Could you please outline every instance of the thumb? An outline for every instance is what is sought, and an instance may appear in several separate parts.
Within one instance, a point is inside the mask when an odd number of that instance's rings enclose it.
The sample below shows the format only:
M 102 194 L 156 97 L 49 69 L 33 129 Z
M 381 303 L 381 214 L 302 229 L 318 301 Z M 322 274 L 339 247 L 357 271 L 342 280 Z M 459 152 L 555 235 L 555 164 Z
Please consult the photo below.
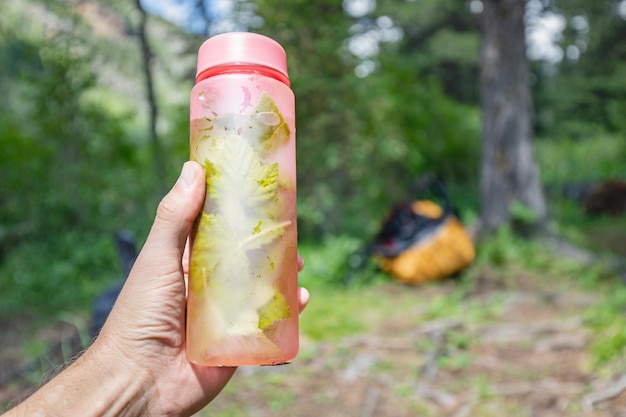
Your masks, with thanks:
M 187 238 L 191 230 L 193 223 L 200 211 L 203 203 L 205 190 L 204 170 L 197 162 L 189 161 L 184 164 L 180 175 L 176 183 L 170 191 L 161 201 L 157 209 L 156 217 L 141 254 L 154 261 L 166 257 L 174 257 L 180 266 L 181 260 Z

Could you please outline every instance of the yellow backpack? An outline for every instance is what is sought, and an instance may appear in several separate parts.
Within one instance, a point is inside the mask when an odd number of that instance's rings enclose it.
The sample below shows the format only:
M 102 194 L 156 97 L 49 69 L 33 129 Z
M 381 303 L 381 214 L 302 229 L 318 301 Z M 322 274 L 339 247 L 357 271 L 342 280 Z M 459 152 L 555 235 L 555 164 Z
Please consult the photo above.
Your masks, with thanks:
M 405 283 L 416 284 L 442 279 L 459 272 L 471 265 L 475 257 L 474 245 L 464 226 L 451 209 L 446 195 L 446 209 L 429 200 L 422 200 L 396 207 L 386 221 L 376 238 L 372 251 L 382 270 L 387 272 L 395 278 Z

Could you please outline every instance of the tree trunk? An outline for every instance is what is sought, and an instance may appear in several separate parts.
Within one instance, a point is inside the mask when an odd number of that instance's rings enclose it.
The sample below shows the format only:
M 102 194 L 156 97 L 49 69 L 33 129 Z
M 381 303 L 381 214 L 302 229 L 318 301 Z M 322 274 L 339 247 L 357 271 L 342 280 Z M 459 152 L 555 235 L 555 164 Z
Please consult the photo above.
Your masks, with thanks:
M 143 67 L 144 71 L 147 102 L 149 109 L 149 128 L 150 142 L 152 143 L 157 192 L 159 197 L 165 194 L 166 190 L 163 158 L 160 140 L 157 132 L 158 112 L 158 108 L 154 85 L 152 70 L 152 66 L 153 54 L 148 40 L 147 29 L 147 14 L 143 8 L 140 0 L 136 0 L 135 4 L 140 14 L 140 19 L 138 33 L 143 59 Z
M 521 219 L 528 225 L 544 227 L 546 218 L 545 200 L 539 177 L 539 171 L 534 159 L 532 144 L 533 137 L 532 106 L 529 82 L 529 69 L 526 53 L 524 17 L 525 0 L 482 0 L 484 6 L 482 20 L 482 37 L 480 89 L 483 115 L 483 135 L 481 173 L 481 215 L 482 225 L 488 232 Z M 523 219 L 517 218 L 524 213 Z

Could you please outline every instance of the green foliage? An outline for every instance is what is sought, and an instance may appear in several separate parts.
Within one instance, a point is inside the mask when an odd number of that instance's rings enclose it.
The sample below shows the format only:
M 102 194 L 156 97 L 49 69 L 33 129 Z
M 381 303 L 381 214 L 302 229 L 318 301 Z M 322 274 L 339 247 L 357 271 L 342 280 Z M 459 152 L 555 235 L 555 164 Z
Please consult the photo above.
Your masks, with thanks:
M 624 318 L 623 313 L 626 306 L 626 287 L 611 285 L 607 287 L 605 283 L 605 288 L 606 292 L 604 302 L 597 305 L 585 312 L 585 318 L 594 333 L 594 337 L 592 343 L 592 349 L 595 367 L 609 364 L 617 358 L 621 358 L 626 350 L 626 318 Z M 594 282 L 596 286 L 600 283 L 595 278 Z
M 265 24 L 258 30 L 277 39 L 287 49 L 292 85 L 297 97 L 299 226 L 301 246 L 308 263 L 301 281 L 311 288 L 332 286 L 343 278 L 349 256 L 373 235 L 392 203 L 417 197 L 410 194 L 416 179 L 427 172 L 437 174 L 460 199 L 465 221 L 476 216 L 480 136 L 480 118 L 476 88 L 479 34 L 464 0 L 405 2 L 379 1 L 376 10 L 360 20 L 345 15 L 340 1 L 260 0 L 253 3 Z M 90 296 L 119 275 L 111 238 L 115 230 L 128 227 L 142 237 L 148 229 L 157 200 L 152 157 L 143 128 L 140 58 L 124 33 L 99 37 L 78 11 L 61 0 L 19 2 L 12 0 L 0 19 L 0 87 L 2 107 L 0 141 L 5 145 L 0 156 L 2 198 L 0 204 L 0 291 L 6 295 L 0 304 L 5 313 L 29 304 L 45 310 L 72 304 L 85 305 Z M 624 175 L 625 140 L 620 133 L 604 134 L 605 129 L 619 132 L 623 126 L 623 59 L 622 21 L 606 13 L 596 3 L 576 2 L 568 14 L 587 10 L 592 24 L 584 61 L 563 64 L 555 76 L 537 75 L 538 109 L 545 137 L 536 144 L 544 182 L 554 183 Z M 172 28 L 162 25 L 149 34 L 167 37 L 168 42 L 155 42 L 158 92 L 162 107 L 159 129 L 163 136 L 169 174 L 188 156 L 188 98 L 192 67 L 185 62 L 200 40 L 183 37 L 177 52 L 167 47 L 181 41 Z M 360 59 L 350 54 L 347 45 L 351 35 L 375 26 L 379 17 L 386 16 L 406 34 L 400 42 L 381 43 L 375 71 L 361 79 L 353 72 Z M 550 265 L 549 261 L 506 231 L 481 246 L 478 263 L 501 265 Z M 119 33 L 132 27 L 132 6 L 122 0 L 108 2 Z M 65 23 L 43 34 L 38 24 L 29 24 L 27 7 L 35 6 Z M 583 219 L 575 207 L 563 205 L 552 210 L 559 210 L 558 222 Z M 379 282 L 385 279 L 369 270 L 355 282 Z M 112 72 L 119 73 L 108 85 L 102 82 Z M 528 216 L 523 207 L 518 207 L 518 218 Z M 565 39 L 574 43 L 573 35 L 567 32 Z M 604 220 L 600 227 L 609 229 L 610 223 Z M 576 225 L 575 234 L 584 235 Z
M 594 304 L 582 312 L 582 317 L 593 335 L 590 344 L 592 366 L 599 371 L 607 371 L 612 375 L 624 370 L 626 365 L 623 359 L 626 351 L 626 319 L 623 314 L 626 309 L 626 288 L 623 281 L 616 276 L 615 270 L 599 264 L 581 268 L 575 272 L 580 278 L 579 282 L 582 287 L 600 295 L 600 302 Z
M 554 225 L 561 233 L 577 244 L 598 252 L 610 252 L 622 256 L 626 255 L 626 237 L 623 232 L 626 228 L 626 217 L 590 216 L 585 213 L 578 198 L 585 188 L 599 181 L 616 178 L 626 178 L 626 166 L 623 162 L 626 158 L 626 137 L 621 134 L 610 134 L 605 133 L 594 135 L 588 138 L 576 140 L 565 137 L 554 139 L 544 138 L 536 142 L 536 155 L 541 167 L 542 181 L 546 186 L 550 212 Z
M 541 266 L 550 259 L 538 249 L 536 242 L 523 239 L 518 236 L 508 227 L 502 227 L 495 234 L 480 242 L 477 248 L 477 257 L 475 263 L 479 265 L 491 265 L 498 268 L 511 269 L 524 265 L 536 268 Z
M 36 315 L 65 310 L 70 311 L 77 308 L 85 309 L 90 301 L 109 283 L 121 277 L 112 241 L 112 235 L 107 235 L 106 239 L 93 232 L 71 231 L 52 238 L 40 235 L 22 243 L 4 257 L 0 270 L 0 294 L 3 294 L 0 304 L 0 316 L 8 316 L 19 315 L 28 306 L 27 313 Z
M 4 29 L 0 34 L 0 59 L 5 70 L 0 76 L 4 111 L 0 115 L 0 142 L 6 145 L 0 157 L 0 188 L 4 191 L 0 206 L 0 291 L 3 295 L 0 307 L 1 314 L 16 314 L 26 305 L 33 313 L 85 307 L 97 292 L 115 279 L 121 278 L 113 244 L 114 232 L 121 229 L 146 230 L 156 204 L 151 176 L 145 149 L 138 147 L 129 127 L 131 115 L 117 107 L 110 109 L 100 86 L 92 65 L 98 56 L 89 47 L 89 39 L 59 28 L 51 29 L 45 36 L 28 25 L 21 26 L 8 15 L 0 19 Z
M 541 168 L 542 182 L 551 185 L 560 185 L 585 181 L 612 178 L 626 177 L 626 136 L 622 134 L 612 134 L 603 133 L 576 140 L 566 136 L 558 138 L 543 138 L 535 142 L 537 159 Z
M 517 200 L 511 203 L 510 209 L 512 224 L 516 230 L 524 230 L 531 227 L 539 221 L 537 213 L 530 207 Z
M 360 272 L 352 269 L 363 261 L 359 253 L 363 248 L 365 243 L 359 239 L 348 235 L 340 236 L 326 236 L 323 241 L 314 243 L 299 243 L 299 251 L 306 261 L 306 267 L 299 277 L 300 284 L 308 288 L 333 288 L 346 284 L 346 279 L 350 278 L 350 285 L 355 286 L 380 282 L 388 279 L 383 275 L 377 272 L 373 261 L 364 260 L 367 264 Z M 348 277 L 351 272 L 355 273 Z
M 344 14 L 340 3 L 332 1 L 278 3 L 273 0 L 258 1 L 258 13 L 266 20 L 262 31 L 280 41 L 287 49 L 292 84 L 297 100 L 299 196 L 299 230 L 303 240 L 318 239 L 325 234 L 350 234 L 364 238 L 372 235 L 393 202 L 416 198 L 410 192 L 417 179 L 426 172 L 434 173 L 447 182 L 466 181 L 477 177 L 479 140 L 479 116 L 476 106 L 459 104 L 444 93 L 438 78 L 424 70 L 426 61 L 437 49 L 436 45 L 429 51 L 416 50 L 408 54 L 399 54 L 395 43 L 383 48 L 377 59 L 380 69 L 361 79 L 355 75 L 354 68 L 360 61 L 347 50 L 348 37 L 367 25 Z M 421 14 L 427 6 L 406 3 L 401 10 L 389 10 L 381 3 L 381 12 L 407 26 L 412 24 L 403 20 L 407 15 L 419 22 L 428 18 Z M 464 59 L 475 63 L 477 54 L 458 52 L 440 59 Z M 444 16 L 448 7 L 439 8 L 434 2 L 430 2 L 433 12 Z M 477 51 L 476 36 L 462 39 Z
M 575 17 L 584 19 L 586 27 L 579 30 L 572 23 L 567 26 L 561 39 L 561 48 L 576 48 L 580 53 L 579 59 L 571 60 L 566 57 L 562 63 L 547 73 L 541 70 L 537 71 L 538 81 L 535 88 L 537 108 L 539 113 L 539 127 L 543 134 L 563 135 L 576 139 L 586 139 L 599 131 L 608 130 L 613 133 L 623 132 L 625 127 L 624 110 L 626 95 L 626 80 L 623 76 L 625 70 L 626 44 L 626 27 L 623 17 L 619 16 L 617 2 L 594 2 L 576 0 L 567 2 L 559 2 L 557 9 L 568 20 Z

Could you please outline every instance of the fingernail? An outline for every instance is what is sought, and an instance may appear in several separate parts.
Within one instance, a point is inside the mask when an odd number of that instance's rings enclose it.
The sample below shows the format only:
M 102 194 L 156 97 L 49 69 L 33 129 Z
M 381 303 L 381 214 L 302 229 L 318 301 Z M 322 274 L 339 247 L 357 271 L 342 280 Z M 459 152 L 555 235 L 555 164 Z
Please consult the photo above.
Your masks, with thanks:
M 186 162 L 183 166 L 181 173 L 177 182 L 185 188 L 189 188 L 193 183 L 196 175 L 196 171 L 190 162 Z

